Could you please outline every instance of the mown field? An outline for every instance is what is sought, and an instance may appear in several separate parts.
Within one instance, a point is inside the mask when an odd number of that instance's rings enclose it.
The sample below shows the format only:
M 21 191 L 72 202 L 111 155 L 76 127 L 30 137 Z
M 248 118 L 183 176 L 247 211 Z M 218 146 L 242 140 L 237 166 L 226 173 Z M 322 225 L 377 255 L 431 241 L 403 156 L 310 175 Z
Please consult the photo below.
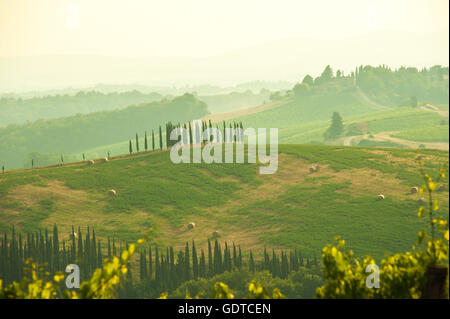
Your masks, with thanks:
M 410 187 L 421 185 L 422 180 L 417 171 L 416 156 L 422 153 L 428 170 L 435 172 L 442 166 L 448 166 L 448 152 L 427 150 L 387 149 L 306 145 L 280 145 L 278 173 L 271 175 L 259 175 L 258 164 L 172 164 L 168 152 L 144 153 L 91 166 L 81 163 L 68 166 L 11 172 L 0 176 L 0 231 L 8 231 L 13 224 L 20 231 L 33 231 L 58 224 L 62 237 L 68 238 L 72 226 L 93 226 L 101 239 L 110 236 L 126 241 L 135 240 L 152 226 L 151 240 L 155 245 L 183 247 L 186 241 L 194 239 L 199 246 L 204 245 L 215 229 L 221 232 L 220 240 L 239 244 L 246 249 L 270 248 L 281 249 L 297 248 L 309 256 L 320 256 L 322 247 L 339 234 L 357 254 L 371 254 L 379 258 L 389 252 L 403 251 L 415 243 L 417 231 L 425 225 L 417 217 L 419 194 L 410 194 Z M 446 191 L 436 193 L 440 202 L 440 214 L 448 220 L 448 187 Z M 320 164 L 320 172 L 309 173 L 311 164 Z M 186 226 L 190 222 L 196 222 L 196 229 L 188 230 Z M 377 201 L 377 194 L 385 194 L 385 201 Z M 108 196 L 109 189 L 117 190 L 117 196 Z

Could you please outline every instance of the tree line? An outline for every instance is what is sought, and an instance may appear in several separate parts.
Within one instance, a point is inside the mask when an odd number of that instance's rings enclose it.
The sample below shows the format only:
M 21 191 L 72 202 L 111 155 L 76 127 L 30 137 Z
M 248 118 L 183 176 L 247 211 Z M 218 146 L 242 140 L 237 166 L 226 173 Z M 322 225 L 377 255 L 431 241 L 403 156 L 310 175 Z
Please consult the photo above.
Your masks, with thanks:
M 191 122 L 181 124 L 179 121 L 176 125 L 170 121 L 165 124 L 165 134 L 163 134 L 163 130 L 160 124 L 157 136 L 153 129 L 150 137 L 145 130 L 144 137 L 144 151 L 168 149 L 180 141 L 184 145 L 189 145 L 200 144 L 206 141 L 213 142 L 221 142 L 244 143 L 244 127 L 242 122 L 237 122 L 235 121 L 227 123 L 223 120 L 222 122 L 221 128 L 217 123 L 214 128 L 211 120 L 207 121 L 203 120 L 204 121 L 194 121 L 192 125 Z M 135 152 L 140 152 L 141 148 L 139 135 L 137 132 L 134 139 L 134 145 L 132 139 L 129 139 L 128 147 L 128 151 L 131 156 Z M 171 134 L 174 129 L 177 133 L 177 139 L 171 140 Z M 218 136 L 217 136 L 212 132 L 213 128 L 218 132 L 222 133 Z M 205 137 L 203 132 L 205 132 L 207 136 Z
M 252 251 L 244 253 L 239 245 L 226 243 L 221 243 L 216 239 L 208 239 L 206 251 L 202 248 L 198 248 L 195 242 L 186 243 L 185 248 L 177 251 L 172 247 L 163 248 L 153 245 L 142 247 L 139 253 L 139 258 L 129 263 L 126 283 L 120 290 L 121 296 L 129 296 L 136 292 L 137 284 L 143 292 L 158 293 L 174 290 L 186 281 L 212 277 L 227 272 L 240 271 L 244 269 L 253 273 L 268 270 L 274 277 L 287 278 L 291 272 L 298 271 L 301 267 L 310 268 L 319 266 L 318 259 L 305 256 L 298 250 L 294 250 L 277 252 L 273 249 L 270 253 L 265 247 L 259 260 Z M 102 266 L 106 258 L 118 255 L 124 248 L 128 250 L 128 244 L 109 237 L 104 243 L 97 238 L 94 228 L 88 227 L 84 234 L 79 226 L 76 232 L 73 227 L 69 239 L 60 239 L 60 234 L 56 225 L 51 232 L 47 230 L 22 234 L 13 227 L 10 234 L 6 232 L 0 235 L 0 277 L 5 284 L 20 280 L 27 275 L 24 270 L 29 259 L 45 268 L 46 272 L 53 274 L 59 271 L 63 272 L 68 264 L 77 264 L 80 268 L 81 281 L 91 277 L 95 269 Z
M 101 146 L 119 143 L 127 139 L 123 132 L 142 131 L 152 129 L 157 129 L 160 124 L 171 120 L 175 122 L 185 123 L 202 117 L 208 114 L 207 105 L 190 94 L 185 95 L 168 100 L 133 106 L 118 110 L 83 114 L 51 120 L 38 120 L 34 122 L 21 125 L 10 125 L 6 127 L 0 127 L 0 164 L 8 168 L 20 168 L 23 160 L 30 152 L 68 154 L 76 154 L 85 150 Z

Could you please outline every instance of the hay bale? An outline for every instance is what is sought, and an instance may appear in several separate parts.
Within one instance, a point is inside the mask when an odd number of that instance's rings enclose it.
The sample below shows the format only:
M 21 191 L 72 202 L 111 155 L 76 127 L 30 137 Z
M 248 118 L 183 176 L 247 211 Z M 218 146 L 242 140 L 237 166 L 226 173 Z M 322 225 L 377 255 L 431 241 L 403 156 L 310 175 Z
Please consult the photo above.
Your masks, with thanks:
M 421 205 L 425 204 L 426 202 L 427 201 L 423 198 L 421 198 L 418 200 L 418 204 Z
M 104 157 L 104 162 L 108 162 L 109 161 L 108 157 Z
M 312 166 L 311 166 L 309 170 L 311 174 L 312 173 L 320 171 L 319 170 L 319 166 L 314 165 Z
M 412 195 L 413 194 L 418 193 L 419 189 L 419 188 L 415 186 L 413 187 L 412 187 L 410 191 Z
M 90 160 L 86 163 L 88 163 L 88 165 L 93 165 L 95 163 L 94 160 Z
M 446 188 L 445 184 L 440 184 L 437 189 L 437 191 L 445 191 L 446 189 Z
M 382 194 L 380 194 L 377 196 L 377 200 L 384 200 L 385 198 L 386 197 Z
M 216 238 L 220 237 L 220 232 L 218 231 L 214 231 L 212 234 L 213 237 Z
M 70 236 L 69 236 L 71 240 L 79 238 L 78 237 L 76 232 L 72 232 L 74 233 L 70 234 Z
M 194 228 L 195 228 L 195 223 L 194 222 L 190 222 L 189 224 L 188 222 L 187 228 L 190 230 Z
M 117 194 L 116 190 L 112 189 L 108 192 L 110 196 L 116 196 Z

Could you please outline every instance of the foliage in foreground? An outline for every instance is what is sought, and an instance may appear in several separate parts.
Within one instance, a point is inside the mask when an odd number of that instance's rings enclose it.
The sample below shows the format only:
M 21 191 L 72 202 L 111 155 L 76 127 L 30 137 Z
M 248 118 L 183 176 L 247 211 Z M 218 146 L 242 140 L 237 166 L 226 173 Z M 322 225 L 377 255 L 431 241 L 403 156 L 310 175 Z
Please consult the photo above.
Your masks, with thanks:
M 419 193 L 428 193 L 429 208 L 421 206 L 417 214 L 421 218 L 427 215 L 429 220 L 430 235 L 425 230 L 419 231 L 417 246 L 413 246 L 411 251 L 390 256 L 382 260 L 379 267 L 379 287 L 369 288 L 367 284 L 368 277 L 373 270 L 371 265 L 376 263 L 372 257 L 368 256 L 361 260 L 354 257 L 353 252 L 345 250 L 345 241 L 337 238 L 338 242 L 337 246 L 327 245 L 323 250 L 323 259 L 325 284 L 316 290 L 316 298 L 421 298 L 427 281 L 427 267 L 433 265 L 441 265 L 447 268 L 446 289 L 446 298 L 448 298 L 448 278 L 449 238 L 448 222 L 440 217 L 439 219 L 434 218 L 433 213 L 439 209 L 438 203 L 432 197 L 433 192 L 439 185 L 428 175 L 423 172 L 421 160 L 419 160 L 420 169 L 425 182 Z M 439 179 L 444 179 L 445 169 L 441 169 Z M 436 227 L 440 237 L 436 238 Z M 420 248 L 421 244 L 426 247 Z

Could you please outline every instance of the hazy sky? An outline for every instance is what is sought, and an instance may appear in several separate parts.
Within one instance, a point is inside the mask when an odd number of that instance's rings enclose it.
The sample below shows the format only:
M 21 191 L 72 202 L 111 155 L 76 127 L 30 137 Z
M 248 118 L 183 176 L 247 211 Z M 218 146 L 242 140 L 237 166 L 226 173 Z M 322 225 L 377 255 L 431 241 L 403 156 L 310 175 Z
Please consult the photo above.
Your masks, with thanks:
M 0 0 L 0 57 L 64 54 L 94 54 L 114 56 L 189 56 L 194 57 L 209 56 L 269 41 L 294 38 L 341 39 L 373 31 L 391 31 L 430 32 L 448 29 L 449 21 L 449 0 L 342 0 L 338 1 L 308 0 L 158 0 Z

